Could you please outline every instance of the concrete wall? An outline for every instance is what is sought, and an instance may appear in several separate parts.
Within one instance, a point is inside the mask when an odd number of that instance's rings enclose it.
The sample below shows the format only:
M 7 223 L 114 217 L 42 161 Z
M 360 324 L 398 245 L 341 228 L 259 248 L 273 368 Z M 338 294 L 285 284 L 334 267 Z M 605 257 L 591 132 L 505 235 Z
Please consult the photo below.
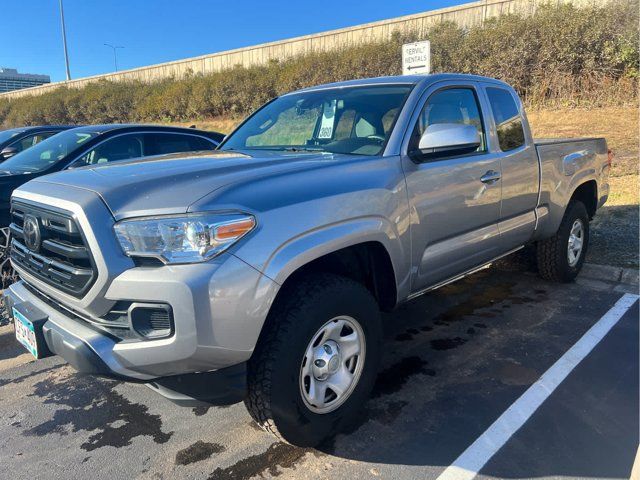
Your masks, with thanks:
M 445 21 L 452 21 L 463 26 L 470 26 L 482 23 L 485 19 L 509 13 L 532 14 L 538 5 L 546 3 L 572 3 L 577 6 L 591 3 L 595 0 L 482 0 L 453 7 L 441 9 L 330 31 L 201 56 L 113 73 L 54 83 L 12 92 L 0 94 L 0 98 L 16 98 L 28 95 L 36 95 L 64 85 L 71 87 L 81 87 L 90 82 L 103 79 L 114 81 L 131 80 L 151 82 L 169 77 L 179 78 L 190 72 L 197 74 L 206 74 L 231 68 L 237 65 L 245 67 L 264 64 L 272 60 L 278 60 L 314 51 L 327 51 L 349 45 L 360 44 L 389 39 L 394 31 L 423 31 L 435 24 Z

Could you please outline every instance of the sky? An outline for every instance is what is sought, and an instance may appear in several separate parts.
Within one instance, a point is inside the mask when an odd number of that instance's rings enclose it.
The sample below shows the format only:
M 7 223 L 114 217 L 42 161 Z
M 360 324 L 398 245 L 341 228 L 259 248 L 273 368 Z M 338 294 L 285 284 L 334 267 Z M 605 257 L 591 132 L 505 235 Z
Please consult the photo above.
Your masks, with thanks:
M 125 47 L 116 51 L 119 70 L 165 62 L 278 40 L 461 4 L 470 0 L 326 0 L 311 2 L 287 0 L 238 0 L 234 1 L 202 0 L 63 0 L 71 78 L 77 78 L 114 71 L 113 50 L 104 43 Z M 65 71 L 58 0 L 0 0 L 3 21 L 0 45 L 0 67 L 17 68 L 20 73 L 50 74 L 52 81 L 65 80 Z

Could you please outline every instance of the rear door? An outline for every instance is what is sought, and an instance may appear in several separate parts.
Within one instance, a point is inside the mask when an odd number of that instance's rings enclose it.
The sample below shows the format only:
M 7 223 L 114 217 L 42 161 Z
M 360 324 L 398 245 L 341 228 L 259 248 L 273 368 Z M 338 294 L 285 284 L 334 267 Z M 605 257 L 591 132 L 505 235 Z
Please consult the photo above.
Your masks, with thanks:
M 499 227 L 501 235 L 501 241 L 506 251 L 523 245 L 531 239 L 535 229 L 536 221 L 535 209 L 538 202 L 539 180 L 539 165 L 536 150 L 531 138 L 526 138 L 529 129 L 525 128 L 526 120 L 520 100 L 512 90 L 493 84 L 483 84 L 490 110 L 488 115 L 495 126 L 492 131 L 496 132 L 495 143 L 500 155 L 502 174 L 502 198 Z
M 412 212 L 411 233 L 414 271 L 412 285 L 414 292 L 432 286 L 495 258 L 501 252 L 498 224 L 500 213 L 501 189 L 501 177 L 500 155 L 490 148 L 489 139 L 490 126 L 483 113 L 486 109 L 486 100 L 480 91 L 480 86 L 475 82 L 443 82 L 430 87 L 423 96 L 422 103 L 413 115 L 411 133 L 404 143 L 402 163 L 406 178 L 410 207 Z M 435 123 L 459 123 L 476 126 L 482 139 L 482 144 L 475 153 L 458 156 L 444 156 L 422 161 L 414 155 L 421 135 L 427 126 Z

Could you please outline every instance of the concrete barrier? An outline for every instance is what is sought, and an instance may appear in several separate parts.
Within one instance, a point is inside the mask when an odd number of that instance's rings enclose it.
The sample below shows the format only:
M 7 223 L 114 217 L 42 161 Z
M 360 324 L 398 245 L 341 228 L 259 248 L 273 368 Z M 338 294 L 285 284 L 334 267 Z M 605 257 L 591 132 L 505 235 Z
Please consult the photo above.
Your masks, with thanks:
M 49 84 L 0 94 L 0 98 L 17 98 L 30 95 L 37 95 L 62 86 L 78 88 L 99 80 L 120 81 L 139 81 L 147 83 L 169 78 L 181 78 L 188 74 L 206 74 L 220 71 L 238 66 L 246 67 L 266 64 L 272 60 L 279 60 L 316 51 L 328 51 L 347 46 L 387 40 L 396 32 L 421 32 L 438 23 L 450 21 L 466 27 L 483 23 L 486 19 L 510 13 L 532 14 L 540 5 L 550 3 L 556 4 L 571 3 L 578 6 L 592 4 L 594 0 L 482 0 L 453 7 L 435 10 L 309 35 L 175 61 L 111 73 Z

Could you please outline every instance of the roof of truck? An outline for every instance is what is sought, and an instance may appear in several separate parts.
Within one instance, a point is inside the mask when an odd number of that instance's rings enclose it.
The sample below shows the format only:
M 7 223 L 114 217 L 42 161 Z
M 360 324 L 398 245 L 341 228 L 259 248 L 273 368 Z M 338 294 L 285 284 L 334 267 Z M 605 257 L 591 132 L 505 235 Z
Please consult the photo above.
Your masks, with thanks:
M 303 91 L 311 91 L 324 89 L 366 85 L 395 84 L 407 84 L 411 85 L 436 83 L 442 81 L 458 80 L 492 82 L 504 85 L 508 84 L 493 78 L 475 75 L 455 73 L 438 73 L 436 74 L 406 75 L 388 76 L 359 79 L 331 83 L 305 88 L 292 93 Z

